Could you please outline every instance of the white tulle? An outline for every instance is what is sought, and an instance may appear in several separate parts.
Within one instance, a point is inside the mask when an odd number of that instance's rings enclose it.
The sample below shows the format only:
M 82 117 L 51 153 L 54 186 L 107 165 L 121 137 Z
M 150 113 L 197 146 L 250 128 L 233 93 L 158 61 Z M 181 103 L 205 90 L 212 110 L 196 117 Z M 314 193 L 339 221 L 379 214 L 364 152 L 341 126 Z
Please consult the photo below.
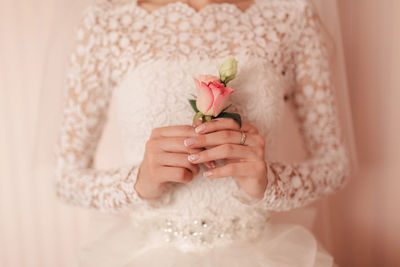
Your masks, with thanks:
M 112 266 L 135 267 L 139 266 L 154 267 L 207 267 L 242 267 L 246 266 L 257 267 L 318 267 L 333 266 L 333 258 L 323 250 L 310 231 L 300 225 L 272 224 L 266 224 L 264 230 L 257 238 L 250 241 L 237 242 L 221 246 L 217 246 L 209 250 L 188 251 L 179 246 L 175 246 L 164 242 L 160 238 L 151 228 L 151 222 L 131 223 L 127 220 L 121 220 L 99 238 L 82 249 L 77 260 L 72 266 L 86 266 L 107 267 Z

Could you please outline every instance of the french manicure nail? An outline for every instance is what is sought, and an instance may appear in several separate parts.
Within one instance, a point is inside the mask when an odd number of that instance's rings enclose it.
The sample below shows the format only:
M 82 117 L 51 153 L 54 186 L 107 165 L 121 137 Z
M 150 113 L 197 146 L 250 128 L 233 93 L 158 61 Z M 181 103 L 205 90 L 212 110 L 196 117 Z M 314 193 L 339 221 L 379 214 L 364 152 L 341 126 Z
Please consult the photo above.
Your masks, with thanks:
M 196 140 L 193 138 L 188 138 L 184 140 L 184 145 L 187 147 L 195 143 Z
M 188 156 L 188 160 L 190 161 L 194 161 L 198 159 L 199 159 L 199 155 L 197 154 L 191 154 L 189 155 Z
M 203 172 L 203 176 L 206 177 L 213 175 L 212 174 L 212 172 L 210 171 L 205 171 L 207 172 Z
M 205 125 L 203 124 L 200 125 L 195 128 L 195 132 L 198 133 L 199 133 L 205 129 Z

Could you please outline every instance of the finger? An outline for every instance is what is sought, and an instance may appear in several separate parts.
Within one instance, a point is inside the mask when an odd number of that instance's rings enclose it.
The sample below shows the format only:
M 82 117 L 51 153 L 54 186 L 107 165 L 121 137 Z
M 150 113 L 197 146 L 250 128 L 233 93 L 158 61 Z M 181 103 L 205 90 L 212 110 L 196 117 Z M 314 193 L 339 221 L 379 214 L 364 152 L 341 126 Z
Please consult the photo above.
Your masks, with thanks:
M 188 155 L 187 160 L 193 163 L 202 163 L 213 160 L 217 160 L 227 158 L 247 158 L 249 159 L 258 157 L 252 147 L 248 146 L 239 145 L 233 144 L 222 144 L 224 145 L 219 145 L 209 149 L 200 152 L 196 154 L 192 154 Z
M 217 167 L 216 166 L 216 162 L 214 161 L 208 161 L 210 162 L 205 162 L 204 165 L 209 169 Z
M 229 143 L 234 144 L 240 144 L 242 136 L 242 134 L 240 131 L 232 130 L 223 130 L 204 134 L 202 134 L 194 137 L 184 138 L 184 145 L 188 147 L 195 148 L 205 147 L 209 146 L 220 145 Z M 260 135 L 251 133 L 246 133 L 246 137 L 245 142 L 243 145 L 248 146 L 261 146 L 263 143 L 262 137 Z
M 199 166 L 188 161 L 187 158 L 188 155 L 185 153 L 178 153 L 164 152 L 156 155 L 155 162 L 158 165 L 167 166 L 178 167 L 182 167 L 186 168 L 192 172 L 194 174 L 198 174 L 199 170 Z
M 257 133 L 258 133 L 258 131 L 256 127 L 248 123 L 244 122 L 242 122 L 242 126 L 243 127 L 239 128 L 239 125 L 234 119 L 230 118 L 219 118 L 209 121 L 205 122 L 195 128 L 195 132 L 198 133 L 202 133 L 202 134 L 216 131 L 221 130 L 234 130 L 238 131 L 242 130 L 246 132 Z
M 211 169 L 209 168 L 214 168 L 216 167 L 216 163 L 215 161 L 211 161 L 209 162 L 205 162 L 204 164 L 207 168 Z M 202 119 L 200 118 L 195 122 L 194 127 L 196 127 L 201 124 L 203 123 Z M 196 152 L 189 152 L 192 153 L 198 153 Z
M 209 178 L 222 178 L 232 176 L 239 177 L 243 177 L 249 174 L 250 170 L 249 169 L 249 164 L 244 162 L 240 162 L 236 163 L 232 163 L 221 166 L 208 171 L 203 173 L 203 176 Z
M 162 137 L 164 138 L 153 139 L 150 143 L 151 148 L 154 149 L 161 150 L 165 152 L 186 153 L 197 153 L 203 150 L 200 148 L 188 147 L 184 145 L 184 141 L 187 137 Z
M 241 158 L 237 159 L 223 159 L 223 163 L 224 165 L 227 164 L 233 163 L 244 162 L 248 162 L 249 160 L 245 158 Z
M 192 172 L 185 168 L 169 166 L 161 166 L 161 168 L 159 168 L 160 182 L 168 182 L 187 183 L 191 181 L 192 181 L 195 175 Z
M 202 119 L 200 118 L 198 119 L 197 119 L 194 125 L 195 127 L 201 124 L 202 123 Z
M 158 127 L 153 129 L 151 133 L 151 138 L 169 137 L 184 136 L 195 136 L 196 134 L 194 131 L 194 127 L 190 125 L 178 125 L 176 126 L 172 126 Z

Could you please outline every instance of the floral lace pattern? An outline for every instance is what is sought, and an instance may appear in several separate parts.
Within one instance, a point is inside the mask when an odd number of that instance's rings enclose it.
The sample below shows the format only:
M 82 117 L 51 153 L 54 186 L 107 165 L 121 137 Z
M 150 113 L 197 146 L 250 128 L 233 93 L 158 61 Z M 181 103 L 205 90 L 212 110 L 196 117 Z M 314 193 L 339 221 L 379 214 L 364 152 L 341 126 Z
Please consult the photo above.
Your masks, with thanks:
M 325 194 L 336 191 L 344 185 L 349 170 L 347 153 L 342 140 L 331 85 L 327 48 L 318 18 L 309 0 L 257 0 L 245 11 L 230 3 L 211 4 L 197 11 L 183 2 L 174 2 L 150 12 L 137 5 L 137 1 L 111 1 L 99 0 L 87 9 L 77 30 L 77 43 L 70 59 L 70 68 L 66 83 L 66 97 L 63 122 L 56 151 L 57 166 L 55 170 L 57 195 L 67 202 L 104 211 L 114 212 L 141 207 L 162 207 L 176 203 L 176 198 L 194 197 L 193 192 L 179 195 L 185 188 L 176 188 L 174 203 L 171 198 L 172 190 L 159 199 L 150 201 L 141 199 L 134 189 L 139 164 L 144 152 L 142 145 L 152 128 L 169 124 L 190 122 L 192 115 L 190 108 L 179 117 L 175 112 L 185 108 L 187 89 L 191 78 L 189 74 L 214 71 L 215 64 L 231 54 L 243 62 L 243 76 L 235 80 L 237 88 L 243 87 L 243 95 L 232 98 L 234 105 L 244 118 L 260 127 L 260 132 L 264 134 L 267 142 L 273 142 L 273 135 L 266 134 L 280 118 L 281 104 L 285 96 L 293 97 L 293 101 L 310 158 L 301 163 L 267 162 L 269 183 L 263 199 L 255 203 L 244 194 L 228 193 L 241 201 L 235 205 L 243 207 L 259 207 L 263 210 L 286 210 L 305 205 Z M 153 101 L 165 106 L 162 115 L 156 108 L 144 111 L 145 106 L 139 97 L 133 106 L 128 102 L 119 106 L 125 134 L 127 159 L 133 163 L 119 168 L 102 170 L 93 168 L 94 154 L 107 118 L 108 105 L 114 93 L 127 93 L 127 87 L 132 86 L 140 89 L 142 100 Z M 246 91 L 257 90 L 266 102 L 262 104 L 258 98 L 245 100 Z M 174 85 L 170 91 L 153 93 L 156 88 L 166 83 Z M 131 121 L 124 121 L 132 112 L 137 115 L 134 129 Z M 199 199 L 210 202 L 207 198 L 215 197 L 204 191 Z M 210 189 L 211 184 L 204 183 L 196 191 Z M 249 82 L 260 85 L 255 88 L 245 88 Z M 266 104 L 272 107 L 269 113 L 265 115 Z M 175 62 L 169 68 L 164 62 Z M 221 188 L 227 191 L 227 187 L 221 181 Z M 182 103 L 172 107 L 167 103 Z M 194 183 L 186 188 L 193 188 Z

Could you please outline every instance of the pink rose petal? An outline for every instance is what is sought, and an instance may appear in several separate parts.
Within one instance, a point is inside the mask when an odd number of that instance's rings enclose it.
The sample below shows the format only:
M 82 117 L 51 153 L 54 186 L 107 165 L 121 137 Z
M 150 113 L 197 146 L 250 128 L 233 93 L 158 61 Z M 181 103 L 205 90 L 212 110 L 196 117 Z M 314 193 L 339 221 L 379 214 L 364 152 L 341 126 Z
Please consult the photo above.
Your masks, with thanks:
M 214 100 L 213 111 L 213 116 L 218 116 L 221 112 L 225 106 L 228 101 L 229 97 L 234 91 L 233 89 L 229 87 L 225 87 L 224 89 L 225 89 L 223 93 L 219 95 L 215 101 Z
M 198 94 L 196 102 L 196 107 L 197 107 L 199 111 L 205 114 L 211 109 L 214 99 L 213 93 L 206 83 L 196 80 L 195 83 L 196 83 L 197 93 Z

